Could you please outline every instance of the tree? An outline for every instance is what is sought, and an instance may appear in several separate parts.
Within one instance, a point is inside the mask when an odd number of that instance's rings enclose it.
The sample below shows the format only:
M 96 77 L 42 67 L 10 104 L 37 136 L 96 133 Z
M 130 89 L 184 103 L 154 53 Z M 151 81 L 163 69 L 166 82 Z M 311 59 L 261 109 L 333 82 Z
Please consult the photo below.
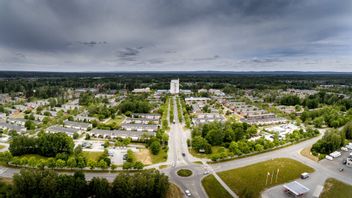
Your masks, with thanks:
M 134 163 L 134 168 L 138 170 L 140 170 L 144 168 L 144 164 L 142 162 L 138 161 Z
M 25 126 L 27 130 L 34 130 L 36 126 L 34 122 L 30 120 L 29 120 L 25 122 Z
M 67 166 L 71 168 L 73 168 L 77 166 L 76 159 L 74 157 L 70 157 L 67 161 Z
M 352 122 L 350 122 L 346 124 L 342 130 L 347 140 L 348 139 L 352 139 Z
M 88 186 L 89 192 L 89 196 L 92 197 L 100 198 L 111 197 L 111 189 L 109 183 L 106 178 L 101 178 L 93 177 L 93 179 L 89 182 Z
M 52 169 L 56 167 L 56 163 L 55 159 L 51 157 L 51 159 L 50 157 L 47 161 L 47 165 L 49 169 L 50 167 Z
M 111 170 L 113 170 L 114 171 L 117 167 L 117 165 L 115 164 L 111 164 Z
M 91 170 L 95 168 L 97 164 L 96 163 L 96 162 L 92 160 L 88 160 L 87 166 L 88 165 L 89 166 Z
M 78 139 L 79 137 L 79 135 L 76 131 L 73 135 L 73 139 Z
M 58 159 L 56 162 L 56 167 L 61 168 L 65 167 L 66 164 L 64 160 Z
M 100 160 L 97 165 L 99 167 L 102 169 L 106 169 L 108 167 L 107 163 L 103 160 Z
M 150 149 L 153 155 L 156 155 L 160 152 L 161 146 L 159 142 L 160 141 L 153 141 L 150 146 Z
M 0 155 L 0 161 L 5 162 L 7 164 L 11 161 L 13 157 L 11 153 L 12 152 L 6 151 L 5 152 L 1 152 Z
M 32 156 L 32 158 L 31 156 L 28 160 L 28 165 L 31 167 L 36 167 L 38 162 L 36 158 Z

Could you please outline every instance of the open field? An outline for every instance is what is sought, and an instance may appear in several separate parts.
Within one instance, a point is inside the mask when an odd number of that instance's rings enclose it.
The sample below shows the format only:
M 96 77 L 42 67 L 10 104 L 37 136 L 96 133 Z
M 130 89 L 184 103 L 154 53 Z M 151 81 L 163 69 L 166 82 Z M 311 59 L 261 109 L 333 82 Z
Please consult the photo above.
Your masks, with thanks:
M 154 164 L 164 162 L 167 160 L 167 153 L 166 149 L 161 149 L 158 155 L 152 155 L 150 152 L 150 155 L 152 159 L 152 163 Z
M 83 154 L 87 159 L 88 160 L 98 161 L 99 157 L 104 153 L 102 152 L 95 152 L 87 151 L 83 151 Z
M 213 154 L 218 153 L 222 153 L 220 152 L 225 151 L 229 150 L 221 146 L 212 146 L 212 154 L 205 154 L 199 153 L 193 149 L 189 149 L 189 152 L 194 156 L 198 158 L 210 158 Z
M 150 151 L 148 150 L 150 149 L 142 148 L 144 149 L 139 149 L 139 152 L 134 152 L 134 155 L 136 159 L 136 161 L 139 161 L 146 165 L 148 165 L 152 164 L 152 159 L 151 155 L 152 155 Z
M 222 172 L 218 173 L 222 179 L 235 193 L 241 197 L 260 197 L 260 193 L 265 189 L 274 186 L 291 181 L 299 177 L 301 173 L 306 172 L 312 173 L 314 169 L 299 162 L 291 159 L 285 158 L 278 158 L 275 159 L 259 163 L 244 167 Z
M 167 198 L 182 198 L 183 196 L 183 194 L 179 187 L 172 183 L 170 183 L 169 191 L 167 192 L 166 197 Z
M 231 198 L 231 196 L 221 185 L 216 179 L 213 175 L 209 175 L 202 180 L 202 184 L 209 198 L 219 198 L 217 197 L 226 198 Z
M 324 187 L 324 189 L 320 197 L 321 198 L 345 198 L 352 195 L 352 186 L 344 183 L 332 178 L 330 178 L 326 180 Z

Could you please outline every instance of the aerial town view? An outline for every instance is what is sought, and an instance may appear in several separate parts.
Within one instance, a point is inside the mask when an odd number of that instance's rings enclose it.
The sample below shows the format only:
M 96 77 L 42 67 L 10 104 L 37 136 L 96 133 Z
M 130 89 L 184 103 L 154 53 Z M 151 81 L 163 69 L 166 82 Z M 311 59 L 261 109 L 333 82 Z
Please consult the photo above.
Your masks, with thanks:
M 143 1 L 125 0 L 73 0 L 69 1 L 49 0 L 2 0 L 0 4 L 0 197 L 29 198 L 51 197 L 56 198 L 185 198 L 285 198 L 296 197 L 319 198 L 352 198 L 352 0 L 163 0 L 147 0 Z

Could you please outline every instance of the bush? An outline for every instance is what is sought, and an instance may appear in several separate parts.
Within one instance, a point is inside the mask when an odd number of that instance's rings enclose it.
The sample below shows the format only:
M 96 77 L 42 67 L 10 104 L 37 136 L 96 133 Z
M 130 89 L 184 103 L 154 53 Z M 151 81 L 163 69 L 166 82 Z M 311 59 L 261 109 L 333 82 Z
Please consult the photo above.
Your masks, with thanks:
M 181 176 L 182 177 L 188 177 L 192 175 L 192 171 L 188 169 L 181 169 L 177 171 L 177 175 Z

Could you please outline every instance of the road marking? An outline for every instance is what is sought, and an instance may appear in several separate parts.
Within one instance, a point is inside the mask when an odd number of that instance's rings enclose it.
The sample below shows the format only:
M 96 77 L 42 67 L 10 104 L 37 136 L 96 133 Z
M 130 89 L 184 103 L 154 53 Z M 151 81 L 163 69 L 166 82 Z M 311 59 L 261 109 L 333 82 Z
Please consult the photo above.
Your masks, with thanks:
M 7 168 L 1 168 L 0 171 L 0 175 L 4 173 L 9 169 Z

